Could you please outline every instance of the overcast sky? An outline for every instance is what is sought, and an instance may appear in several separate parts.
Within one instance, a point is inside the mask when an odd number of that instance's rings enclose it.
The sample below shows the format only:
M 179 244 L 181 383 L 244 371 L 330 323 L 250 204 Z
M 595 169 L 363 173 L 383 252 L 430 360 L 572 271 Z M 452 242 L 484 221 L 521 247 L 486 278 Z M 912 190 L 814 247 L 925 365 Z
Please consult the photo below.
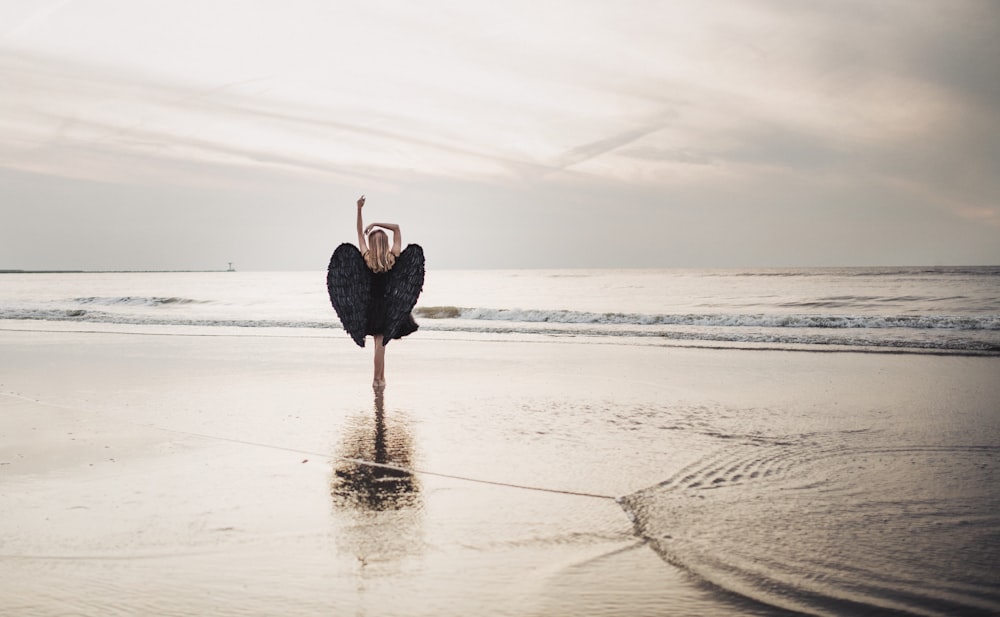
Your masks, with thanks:
M 368 195 L 367 220 L 400 223 L 404 241 L 423 244 L 431 267 L 752 267 L 756 266 L 1000 264 L 1000 2 L 949 0 L 718 1 L 457 0 L 453 2 L 297 0 L 3 0 L 0 14 L 0 269 L 223 268 L 231 261 L 241 270 L 322 269 L 337 243 L 354 240 L 355 198 Z

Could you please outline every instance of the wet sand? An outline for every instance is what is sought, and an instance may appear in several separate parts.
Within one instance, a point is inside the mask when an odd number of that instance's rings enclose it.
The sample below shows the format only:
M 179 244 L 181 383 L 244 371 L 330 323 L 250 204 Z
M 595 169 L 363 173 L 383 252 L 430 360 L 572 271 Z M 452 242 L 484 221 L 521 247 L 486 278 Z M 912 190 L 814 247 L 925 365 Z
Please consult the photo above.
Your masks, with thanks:
M 660 407 L 756 409 L 795 403 L 806 413 L 831 404 L 871 407 L 904 404 L 920 380 L 981 382 L 979 359 L 692 349 L 578 343 L 571 338 L 515 342 L 421 333 L 387 347 L 387 389 L 379 396 L 371 389 L 371 355 L 341 336 L 218 336 L 123 333 L 27 332 L 25 324 L 5 324 L 0 343 L 0 613 L 15 615 L 263 615 L 367 614 L 374 615 L 709 615 L 778 613 L 718 591 L 663 560 L 634 534 L 632 521 L 614 499 L 656 484 L 706 453 L 703 445 L 679 448 L 650 427 Z M 949 396 L 994 396 L 993 390 L 950 392 Z

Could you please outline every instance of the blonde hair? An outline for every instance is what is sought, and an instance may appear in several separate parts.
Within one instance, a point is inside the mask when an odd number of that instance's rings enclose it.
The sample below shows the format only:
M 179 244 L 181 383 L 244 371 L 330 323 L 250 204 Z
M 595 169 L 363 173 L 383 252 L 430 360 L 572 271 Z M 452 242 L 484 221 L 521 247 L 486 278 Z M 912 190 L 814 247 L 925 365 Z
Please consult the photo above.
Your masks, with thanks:
M 367 266 L 375 273 L 387 272 L 392 268 L 395 262 L 395 255 L 391 252 L 387 234 L 383 230 L 377 229 L 369 234 L 367 242 L 368 246 L 368 250 L 364 255 L 364 259 Z

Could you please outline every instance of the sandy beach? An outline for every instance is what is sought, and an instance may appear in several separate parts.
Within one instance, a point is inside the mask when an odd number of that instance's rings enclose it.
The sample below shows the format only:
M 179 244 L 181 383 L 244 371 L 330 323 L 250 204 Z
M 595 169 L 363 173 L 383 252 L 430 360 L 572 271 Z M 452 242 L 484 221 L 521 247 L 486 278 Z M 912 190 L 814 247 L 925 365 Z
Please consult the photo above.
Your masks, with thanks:
M 721 446 L 719 434 L 676 430 L 709 415 L 740 423 L 747 410 L 794 409 L 804 415 L 828 414 L 849 427 L 854 413 L 891 420 L 895 409 L 948 407 L 996 426 L 999 359 L 895 354 L 780 352 L 589 344 L 559 337 L 521 342 L 447 333 L 418 334 L 387 347 L 387 389 L 378 397 L 371 388 L 370 350 L 358 350 L 339 331 L 316 336 L 242 335 L 237 329 L 176 335 L 150 327 L 119 332 L 31 331 L 27 322 L 5 322 L 0 337 L 0 612 L 9 615 L 640 615 L 778 614 L 772 608 L 718 589 L 666 560 L 638 535 L 631 519 L 616 499 L 654 485 Z M 383 463 L 385 468 L 358 464 L 358 459 Z

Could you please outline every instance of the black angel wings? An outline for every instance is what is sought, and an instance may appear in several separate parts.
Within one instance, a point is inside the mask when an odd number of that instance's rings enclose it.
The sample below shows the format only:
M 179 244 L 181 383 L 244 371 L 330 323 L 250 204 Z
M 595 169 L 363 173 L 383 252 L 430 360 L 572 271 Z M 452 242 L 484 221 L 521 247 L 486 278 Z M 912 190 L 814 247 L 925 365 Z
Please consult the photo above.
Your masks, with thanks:
M 409 244 L 398 256 L 392 269 L 386 273 L 377 275 L 368 268 L 358 248 L 348 242 L 337 247 L 330 259 L 327 276 L 327 286 L 331 302 L 344 328 L 359 346 L 364 347 L 366 333 L 370 333 L 373 306 L 378 308 L 384 344 L 408 334 L 418 328 L 412 317 L 411 312 L 422 290 L 425 272 L 423 250 L 418 244 Z M 385 276 L 384 285 L 374 279 Z

